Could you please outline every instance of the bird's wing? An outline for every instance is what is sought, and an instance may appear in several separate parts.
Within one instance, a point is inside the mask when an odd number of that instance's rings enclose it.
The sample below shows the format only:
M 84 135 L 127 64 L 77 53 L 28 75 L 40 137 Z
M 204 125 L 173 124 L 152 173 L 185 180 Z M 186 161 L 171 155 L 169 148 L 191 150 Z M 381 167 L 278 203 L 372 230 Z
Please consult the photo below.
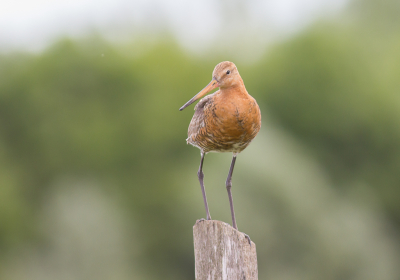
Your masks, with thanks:
M 215 94 L 216 92 L 215 93 L 208 95 L 203 98 L 198 102 L 194 108 L 195 112 L 196 110 L 195 114 L 198 112 L 196 111 L 202 110 L 203 110 L 203 109 L 207 103 L 211 101 L 211 100 Z
M 213 94 L 208 95 L 203 98 L 196 104 L 195 109 L 194 107 L 195 112 L 189 126 L 188 131 L 188 142 L 194 141 L 195 138 L 198 133 L 202 133 L 202 132 L 205 128 L 205 115 L 204 110 L 207 105 L 211 103 L 213 96 L 217 93 L 213 93 Z

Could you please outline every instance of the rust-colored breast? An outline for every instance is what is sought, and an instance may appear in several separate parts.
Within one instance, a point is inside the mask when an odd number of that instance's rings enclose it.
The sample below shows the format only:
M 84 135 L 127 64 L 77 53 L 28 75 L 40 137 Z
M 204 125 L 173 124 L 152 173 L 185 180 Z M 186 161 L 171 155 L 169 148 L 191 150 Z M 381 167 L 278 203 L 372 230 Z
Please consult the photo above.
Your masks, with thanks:
M 250 96 L 247 92 L 238 93 L 226 91 L 224 92 L 218 91 L 205 97 L 195 106 L 195 113 L 189 126 L 187 142 L 199 148 L 206 153 L 211 151 L 220 152 L 232 152 L 239 153 L 248 146 L 260 130 L 261 124 L 261 117 L 260 110 L 254 98 Z

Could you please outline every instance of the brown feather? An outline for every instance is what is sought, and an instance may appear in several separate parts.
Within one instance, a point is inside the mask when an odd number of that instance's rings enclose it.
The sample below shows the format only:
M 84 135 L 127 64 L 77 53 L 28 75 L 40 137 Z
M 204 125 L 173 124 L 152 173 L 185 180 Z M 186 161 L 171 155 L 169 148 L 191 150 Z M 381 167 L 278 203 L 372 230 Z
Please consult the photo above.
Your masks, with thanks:
M 227 78 L 226 69 L 231 69 L 233 75 L 224 83 L 220 90 L 201 99 L 195 107 L 195 112 L 189 126 L 187 142 L 201 149 L 204 153 L 211 152 L 230 152 L 239 153 L 247 147 L 257 134 L 261 127 L 261 115 L 260 110 L 254 98 L 249 95 L 237 70 L 233 63 L 229 62 L 222 62 L 215 67 L 213 75 L 220 82 Z

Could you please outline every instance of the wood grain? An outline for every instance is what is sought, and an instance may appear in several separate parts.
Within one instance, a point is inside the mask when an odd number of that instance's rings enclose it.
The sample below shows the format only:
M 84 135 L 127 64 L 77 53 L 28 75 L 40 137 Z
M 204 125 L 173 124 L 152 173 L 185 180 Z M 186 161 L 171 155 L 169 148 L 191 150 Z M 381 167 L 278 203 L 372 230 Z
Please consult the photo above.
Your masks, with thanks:
M 212 280 L 217 279 L 228 280 L 258 280 L 258 273 L 256 249 L 256 245 L 251 241 L 251 247 L 244 233 L 240 232 L 224 222 L 213 220 L 198 220 L 193 228 L 195 257 L 195 280 Z

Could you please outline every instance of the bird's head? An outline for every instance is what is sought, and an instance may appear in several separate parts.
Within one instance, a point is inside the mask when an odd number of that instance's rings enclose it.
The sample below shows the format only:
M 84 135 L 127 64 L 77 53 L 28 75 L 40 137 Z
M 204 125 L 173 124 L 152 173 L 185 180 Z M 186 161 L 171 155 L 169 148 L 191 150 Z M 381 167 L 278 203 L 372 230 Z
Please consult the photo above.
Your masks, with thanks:
M 227 88 L 238 85 L 242 80 L 234 63 L 227 61 L 225 61 L 218 64 L 214 69 L 211 82 L 202 90 L 191 99 L 184 105 L 179 109 L 181 111 L 214 89 L 218 87 L 222 89 Z
M 220 63 L 214 68 L 213 75 L 213 80 L 217 81 L 218 85 L 221 89 L 231 87 L 237 85 L 241 80 L 239 73 L 235 64 L 231 62 L 227 61 L 225 61 Z

